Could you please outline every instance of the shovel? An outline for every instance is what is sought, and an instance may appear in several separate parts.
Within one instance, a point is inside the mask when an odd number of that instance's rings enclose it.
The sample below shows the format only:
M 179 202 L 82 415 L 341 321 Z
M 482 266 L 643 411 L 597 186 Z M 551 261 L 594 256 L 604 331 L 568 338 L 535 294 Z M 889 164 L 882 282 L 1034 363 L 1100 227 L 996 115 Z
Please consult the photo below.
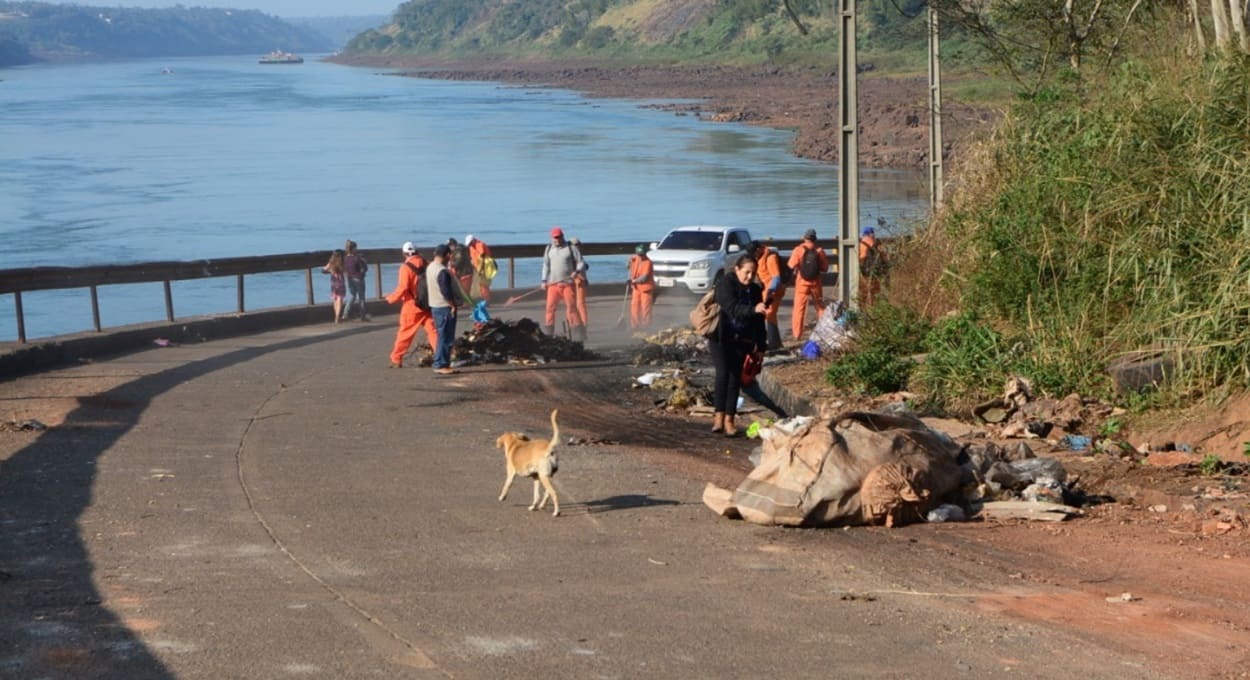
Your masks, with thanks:
M 505 307 L 509 306 L 518 301 L 533 294 L 543 290 L 541 285 L 536 288 L 516 296 L 509 297 L 502 305 Z
M 616 323 L 616 329 L 619 330 L 626 328 L 626 318 L 628 314 L 631 288 L 627 283 L 622 311 Z

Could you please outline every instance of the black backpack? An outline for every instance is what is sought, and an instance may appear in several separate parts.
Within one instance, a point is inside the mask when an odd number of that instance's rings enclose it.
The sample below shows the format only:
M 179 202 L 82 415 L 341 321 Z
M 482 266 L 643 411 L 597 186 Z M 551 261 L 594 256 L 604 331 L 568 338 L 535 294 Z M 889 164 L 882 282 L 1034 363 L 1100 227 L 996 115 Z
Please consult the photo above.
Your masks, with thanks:
M 413 294 L 415 302 L 418 308 L 427 311 L 431 308 L 429 306 L 428 285 L 425 274 L 428 267 L 423 264 L 420 268 L 409 262 L 404 262 L 405 266 L 412 270 L 416 278 L 416 285 Z
M 804 279 L 810 281 L 814 281 L 819 279 L 821 273 L 820 268 L 819 256 L 815 247 L 810 247 L 805 249 L 798 268 L 798 274 Z

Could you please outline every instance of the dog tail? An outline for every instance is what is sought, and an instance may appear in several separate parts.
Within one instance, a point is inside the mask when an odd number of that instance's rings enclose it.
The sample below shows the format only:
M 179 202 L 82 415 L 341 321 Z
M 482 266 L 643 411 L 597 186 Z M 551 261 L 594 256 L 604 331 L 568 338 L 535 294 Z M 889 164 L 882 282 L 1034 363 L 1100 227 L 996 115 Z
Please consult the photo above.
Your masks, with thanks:
M 552 434 L 549 447 L 548 454 L 549 455 L 554 451 L 558 443 L 560 436 L 557 421 L 558 409 L 553 409 L 551 414 Z

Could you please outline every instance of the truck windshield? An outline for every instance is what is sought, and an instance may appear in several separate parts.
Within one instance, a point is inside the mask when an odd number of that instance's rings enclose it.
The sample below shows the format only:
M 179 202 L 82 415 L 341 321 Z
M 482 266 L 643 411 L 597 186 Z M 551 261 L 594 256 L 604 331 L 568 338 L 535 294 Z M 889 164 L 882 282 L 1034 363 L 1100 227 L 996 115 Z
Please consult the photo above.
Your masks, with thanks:
M 719 251 L 723 234 L 719 232 L 685 231 L 677 231 L 669 234 L 659 245 L 659 249 L 682 250 L 696 250 L 712 252 Z

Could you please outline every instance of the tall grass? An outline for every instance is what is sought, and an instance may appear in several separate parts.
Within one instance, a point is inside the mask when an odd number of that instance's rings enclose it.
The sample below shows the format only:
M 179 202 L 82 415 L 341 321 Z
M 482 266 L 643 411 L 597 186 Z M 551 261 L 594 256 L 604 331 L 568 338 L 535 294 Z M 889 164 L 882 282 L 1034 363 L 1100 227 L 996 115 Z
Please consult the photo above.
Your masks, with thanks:
M 895 292 L 892 299 L 908 299 L 932 318 L 956 308 L 996 335 L 1013 351 L 997 352 L 993 362 L 954 361 L 940 372 L 921 365 L 912 380 L 945 403 L 974 397 L 966 390 L 952 390 L 960 367 L 985 374 L 1030 369 L 1052 388 L 1107 396 L 1111 386 L 1105 368 L 1110 361 L 1142 348 L 1161 348 L 1178 358 L 1178 368 L 1165 393 L 1173 401 L 1250 385 L 1250 130 L 1250 61 L 1237 56 L 1210 61 L 1151 58 L 1126 62 L 1096 82 L 1072 78 L 1017 103 L 966 173 L 945 214 L 911 244 L 912 262 L 946 262 L 941 271 L 895 276 L 898 290 L 935 291 L 919 297 Z M 964 328 L 962 338 L 974 337 L 974 328 Z

